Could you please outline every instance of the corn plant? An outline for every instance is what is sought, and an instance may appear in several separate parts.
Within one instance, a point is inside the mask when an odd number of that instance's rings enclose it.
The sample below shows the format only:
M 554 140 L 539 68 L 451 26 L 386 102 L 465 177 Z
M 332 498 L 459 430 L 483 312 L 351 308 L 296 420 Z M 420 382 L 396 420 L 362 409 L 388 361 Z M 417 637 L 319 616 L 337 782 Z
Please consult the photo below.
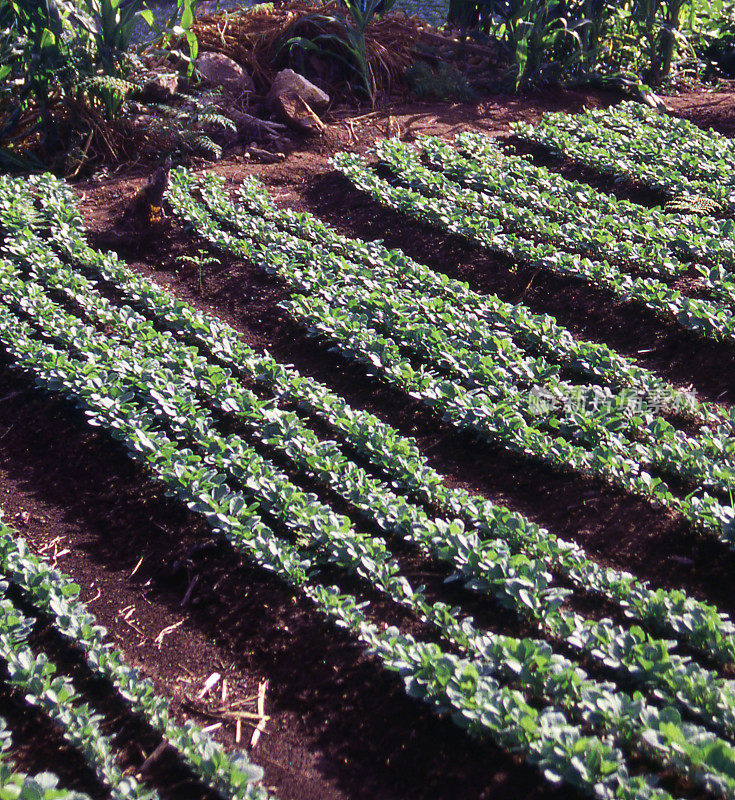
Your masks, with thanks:
M 476 27 L 500 40 L 514 66 L 516 89 L 536 81 L 561 81 L 595 75 L 621 80 L 657 84 L 669 75 L 677 48 L 691 54 L 692 46 L 686 39 L 695 37 L 694 22 L 697 11 L 715 26 L 720 13 L 716 3 L 708 10 L 697 9 L 697 0 L 626 0 L 619 2 L 604 0 L 452 0 L 449 20 L 463 28 Z
M 305 51 L 335 59 L 345 65 L 349 72 L 356 76 L 360 89 L 373 104 L 375 93 L 375 80 L 367 54 L 365 37 L 366 31 L 377 14 L 387 12 L 396 0 L 344 0 L 348 14 L 316 12 L 298 18 L 298 27 L 313 31 L 306 35 L 293 35 L 288 30 L 284 35 L 284 40 L 279 49 L 301 48 Z
M 511 2 L 495 3 L 492 18 L 496 21 L 498 33 L 514 59 L 516 71 L 515 81 L 517 90 L 535 80 L 556 80 L 569 74 L 574 66 L 581 62 L 581 47 L 580 32 L 588 23 L 583 19 L 571 19 L 567 16 L 565 2 L 550 0 L 511 0 Z

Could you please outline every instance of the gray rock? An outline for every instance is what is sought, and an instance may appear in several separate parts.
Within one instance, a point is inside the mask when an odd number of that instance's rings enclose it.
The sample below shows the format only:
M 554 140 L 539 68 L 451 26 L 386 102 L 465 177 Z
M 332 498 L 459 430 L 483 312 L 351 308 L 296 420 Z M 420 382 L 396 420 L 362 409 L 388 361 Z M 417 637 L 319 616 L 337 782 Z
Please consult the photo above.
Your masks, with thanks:
M 644 103 L 653 109 L 660 111 L 669 111 L 671 110 L 664 100 L 653 92 L 641 91 L 641 97 Z
M 171 99 L 175 95 L 179 88 L 179 77 L 178 73 L 165 71 L 155 71 L 149 75 L 149 78 L 144 85 L 142 95 L 144 100 L 156 102 L 164 102 Z
M 272 108 L 277 98 L 286 96 L 297 97 L 306 102 L 314 112 L 319 113 L 325 110 L 329 104 L 330 99 L 328 94 L 299 74 L 290 69 L 284 69 L 277 74 L 270 88 L 267 99 L 267 104 Z
M 214 52 L 206 52 L 199 55 L 196 62 L 196 68 L 207 83 L 213 86 L 220 86 L 234 94 L 239 94 L 249 91 L 254 91 L 254 86 L 251 76 L 242 66 L 223 54 Z
M 280 121 L 299 131 L 310 133 L 323 130 L 324 126 L 319 118 L 318 114 L 327 108 L 330 98 L 326 93 L 302 76 L 290 69 L 285 69 L 278 73 L 272 84 L 266 100 L 267 106 Z

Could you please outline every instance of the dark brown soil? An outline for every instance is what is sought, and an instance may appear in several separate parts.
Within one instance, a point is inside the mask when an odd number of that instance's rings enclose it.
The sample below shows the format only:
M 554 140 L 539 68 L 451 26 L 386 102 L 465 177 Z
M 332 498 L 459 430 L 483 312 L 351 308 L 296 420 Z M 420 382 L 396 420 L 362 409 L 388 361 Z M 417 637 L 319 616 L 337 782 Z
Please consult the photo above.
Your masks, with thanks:
M 507 302 L 521 302 L 536 312 L 550 314 L 579 338 L 603 342 L 681 387 L 693 387 L 702 398 L 731 403 L 735 398 L 735 388 L 723 364 L 735 364 L 735 346 L 715 343 L 696 337 L 672 321 L 658 319 L 653 313 L 634 302 L 622 300 L 577 278 L 552 275 L 528 266 L 513 267 L 509 260 L 491 254 L 456 236 L 449 236 L 384 208 L 351 188 L 348 181 L 338 174 L 331 174 L 311 185 L 303 197 L 304 206 L 344 232 L 368 239 L 382 238 L 388 246 L 401 248 L 415 259 L 451 276 L 466 281 L 476 290 L 497 295 Z
M 735 80 L 729 79 L 721 79 L 716 85 L 698 90 L 666 98 L 666 103 L 673 114 L 688 119 L 704 129 L 712 129 L 731 137 L 735 134 Z
M 223 720 L 220 702 L 194 699 L 207 677 L 216 671 L 228 679 L 229 695 L 224 707 L 254 709 L 259 682 L 267 678 L 267 729 L 252 757 L 266 769 L 266 784 L 274 786 L 280 798 L 457 797 L 516 797 L 519 790 L 527 797 L 568 798 L 568 792 L 553 792 L 535 772 L 489 746 L 472 743 L 450 721 L 439 719 L 405 695 L 399 682 L 276 580 L 233 560 L 230 550 L 216 546 L 204 525 L 166 497 L 102 434 L 89 428 L 81 415 L 62 402 L 46 399 L 24 389 L 24 381 L 2 371 L 3 397 L 19 392 L 0 405 L 0 498 L 8 521 L 83 587 L 82 597 L 133 662 L 152 678 L 161 692 L 173 698 L 175 710 L 205 724 Z M 227 722 L 216 734 L 223 742 L 234 744 L 234 726 Z M 186 608 L 180 605 L 193 578 L 199 578 Z M 19 764 L 25 767 L 35 763 L 19 749 Z M 182 624 L 156 644 L 162 631 L 184 620 Z
M 531 768 L 485 744 L 472 742 L 450 723 L 405 696 L 400 682 L 274 579 L 237 561 L 212 539 L 205 525 L 169 499 L 104 434 L 87 426 L 82 415 L 63 402 L 41 397 L 2 365 L 0 369 L 0 502 L 8 521 L 82 586 L 82 596 L 132 661 L 170 698 L 177 714 L 192 716 L 202 724 L 225 723 L 214 734 L 225 743 L 234 744 L 235 724 L 222 713 L 236 706 L 253 711 L 259 684 L 267 679 L 267 728 L 251 757 L 266 770 L 266 782 L 284 800 L 382 798 L 571 798 L 570 790 L 554 790 Z M 660 585 L 681 586 L 734 612 L 735 600 L 729 587 L 735 556 L 713 541 L 694 536 L 681 519 L 594 482 L 550 472 L 456 433 L 406 397 L 380 386 L 306 337 L 276 308 L 288 289 L 244 263 L 221 257 L 201 273 L 178 260 L 204 246 L 171 224 L 155 231 L 141 232 L 121 220 L 129 198 L 145 179 L 140 176 L 78 187 L 93 244 L 118 250 L 134 267 L 190 302 L 219 315 L 242 331 L 246 340 L 328 383 L 357 406 L 369 408 L 413 437 L 450 484 L 463 486 L 521 511 L 562 536 L 580 541 L 604 562 L 630 569 Z M 517 270 L 469 245 L 393 215 L 354 191 L 330 166 L 329 157 L 340 148 L 364 152 L 377 137 L 398 132 L 409 140 L 421 132 L 448 135 L 468 127 L 504 135 L 513 119 L 535 120 L 543 110 L 575 111 L 616 101 L 613 94 L 556 91 L 522 98 L 490 98 L 477 105 L 416 104 L 383 110 L 350 121 L 333 118 L 325 137 L 305 142 L 280 164 L 258 166 L 235 154 L 212 168 L 236 184 L 245 174 L 260 177 L 280 204 L 312 211 L 346 234 L 385 240 L 436 268 L 469 281 L 474 287 L 555 315 L 577 335 L 607 342 L 681 386 L 691 386 L 708 399 L 733 402 L 733 349 L 706 343 L 579 283 Z M 228 680 L 228 695 L 195 699 L 200 688 L 214 671 Z M 18 746 L 19 762 L 30 766 L 36 756 Z M 247 750 L 252 728 L 243 725 L 243 742 Z
M 0 706 L 3 718 L 12 732 L 12 745 L 6 756 L 15 763 L 17 769 L 32 775 L 48 771 L 51 764 L 63 787 L 86 793 L 94 800 L 101 800 L 108 796 L 106 788 L 101 784 L 80 753 L 65 741 L 59 731 L 40 709 L 30 706 L 16 693 L 11 692 L 5 684 L 5 667 L 3 664 L 3 683 L 0 687 Z

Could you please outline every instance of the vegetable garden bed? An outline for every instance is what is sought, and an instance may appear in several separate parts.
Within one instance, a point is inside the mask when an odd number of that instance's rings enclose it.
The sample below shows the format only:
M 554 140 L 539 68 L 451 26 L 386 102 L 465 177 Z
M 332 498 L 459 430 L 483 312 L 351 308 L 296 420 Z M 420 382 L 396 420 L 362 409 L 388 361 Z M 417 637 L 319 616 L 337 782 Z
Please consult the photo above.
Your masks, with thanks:
M 727 336 L 698 336 L 665 318 L 619 301 L 604 306 L 599 290 L 525 266 L 510 276 L 508 258 L 382 209 L 333 173 L 327 161 L 336 148 L 324 143 L 321 151 L 260 171 L 266 188 L 249 181 L 233 199 L 227 190 L 242 183 L 242 164 L 223 165 L 227 184 L 173 172 L 169 200 L 174 215 L 159 238 L 117 226 L 105 200 L 121 186 L 83 187 L 83 211 L 98 203 L 88 244 L 73 192 L 48 179 L 4 185 L 0 323 L 4 351 L 0 491 L 6 517 L 68 572 L 123 650 L 174 701 L 172 726 L 191 714 L 227 747 L 250 742 L 256 695 L 266 693 L 269 720 L 251 756 L 277 797 L 692 797 L 731 794 L 735 700 L 727 683 L 735 657 L 729 614 L 735 611 L 728 578 L 735 564 L 728 492 L 732 484 L 732 347 Z M 534 419 L 521 392 L 540 384 L 562 394 L 586 383 L 606 390 L 618 413 Z M 205 796 L 207 782 L 170 768 L 152 779 L 163 796 Z M 655 393 L 665 411 L 630 417 L 620 396 L 623 389 Z M 121 783 L 109 770 L 73 778 L 51 762 L 69 787 L 100 796 L 100 782 Z M 133 777 L 152 753 L 140 748 L 113 761 Z M 340 235 L 374 238 L 379 229 L 389 246 L 400 244 L 414 260 Z M 18 770 L 38 772 L 30 747 L 11 747 Z M 491 131 L 510 111 L 499 105 L 482 124 Z M 203 260 L 199 271 L 176 259 L 186 252 Z M 460 111 L 434 127 L 444 134 L 459 122 Z M 310 211 L 328 223 L 286 212 L 288 206 Z M 198 696 L 212 674 L 219 673 L 216 690 Z M 131 264 L 102 253 L 111 242 Z M 329 341 L 306 339 L 304 322 Z M 511 409 L 524 424 L 504 427 Z

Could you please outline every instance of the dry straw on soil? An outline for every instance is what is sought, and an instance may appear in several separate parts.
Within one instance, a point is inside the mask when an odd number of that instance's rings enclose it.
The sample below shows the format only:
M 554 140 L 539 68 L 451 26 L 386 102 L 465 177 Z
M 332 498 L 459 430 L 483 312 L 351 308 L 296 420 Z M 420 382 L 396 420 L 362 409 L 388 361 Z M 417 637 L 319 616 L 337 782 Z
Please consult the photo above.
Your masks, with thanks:
M 285 5 L 275 6 L 269 4 L 249 9 L 199 16 L 196 20 L 193 29 L 198 38 L 200 50 L 221 52 L 239 63 L 249 71 L 257 87 L 265 91 L 278 70 L 286 65 L 287 53 L 283 50 L 279 59 L 280 46 L 292 36 L 303 36 L 307 38 L 317 32 L 307 18 L 316 13 L 344 17 L 348 14 L 344 4 L 332 1 L 316 8 L 312 3 L 296 0 Z M 395 87 L 401 84 L 404 71 L 414 61 L 417 49 L 431 37 L 438 38 L 421 19 L 401 14 L 391 13 L 373 21 L 366 32 L 366 44 L 369 64 L 374 76 L 377 98 L 388 96 Z M 332 96 L 349 96 L 347 77 L 343 70 L 326 69 L 319 76 L 319 84 Z M 319 33 L 339 33 L 338 24 L 320 24 Z M 311 59 L 311 63 L 320 66 L 321 59 Z

